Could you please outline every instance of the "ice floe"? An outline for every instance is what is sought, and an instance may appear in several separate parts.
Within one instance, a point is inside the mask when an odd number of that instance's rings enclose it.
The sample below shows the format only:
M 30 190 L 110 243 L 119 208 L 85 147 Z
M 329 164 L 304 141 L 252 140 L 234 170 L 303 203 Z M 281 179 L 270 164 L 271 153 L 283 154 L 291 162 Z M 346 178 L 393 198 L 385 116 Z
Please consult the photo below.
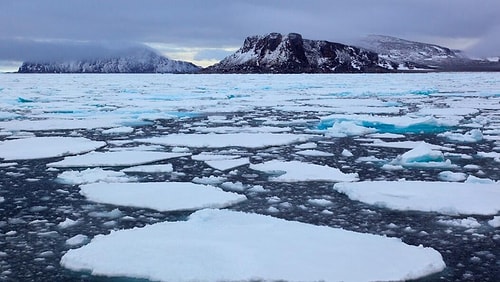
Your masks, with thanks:
M 434 168 L 449 168 L 456 167 L 456 165 L 453 165 L 450 160 L 446 159 L 441 151 L 435 150 L 428 144 L 424 142 L 422 142 L 416 146 L 416 147 L 405 153 L 399 156 L 390 163 L 393 165 L 400 165 L 404 167 Z
M 298 151 L 297 154 L 305 156 L 309 156 L 324 157 L 330 157 L 335 155 L 331 153 L 318 150 L 301 150 L 303 151 Z
M 83 184 L 99 182 L 127 182 L 136 180 L 135 178 L 129 177 L 123 172 L 109 170 L 105 170 L 101 168 L 91 168 L 80 171 L 75 171 L 71 170 L 62 172 L 64 173 L 59 174 L 55 181 L 65 184 L 76 185 Z
M 33 137 L 28 138 L 0 141 L 0 158 L 7 160 L 20 160 L 46 158 L 58 157 L 83 153 L 95 150 L 106 145 L 106 143 L 101 141 L 94 141 L 81 137 Z
M 135 166 L 127 168 L 120 170 L 123 172 L 131 172 L 152 173 L 168 173 L 173 172 L 173 168 L 172 164 L 161 164 L 157 165 L 143 165 Z
M 344 173 L 338 169 L 324 165 L 320 165 L 295 161 L 285 161 L 273 160 L 267 162 L 256 164 L 251 164 L 249 168 L 271 174 L 270 181 L 296 182 L 299 181 L 331 181 L 335 182 L 348 181 L 358 181 L 358 173 Z
M 76 271 L 89 271 L 94 275 L 139 278 L 166 281 L 245 281 L 256 280 L 275 281 L 279 280 L 292 281 L 390 281 L 414 279 L 444 270 L 445 265 L 440 254 L 433 249 L 408 245 L 397 239 L 283 220 L 267 216 L 222 210 L 202 210 L 191 215 L 187 221 L 158 223 L 141 228 L 117 231 L 113 231 L 108 235 L 99 235 L 92 239 L 90 243 L 80 248 L 70 250 L 61 258 L 61 266 Z
M 224 171 L 239 167 L 250 163 L 249 158 L 238 158 L 236 159 L 229 159 L 223 160 L 225 159 L 219 160 L 206 160 L 205 163 L 209 166 L 219 170 Z
M 80 193 L 91 201 L 110 204 L 154 209 L 160 211 L 195 210 L 205 208 L 223 208 L 240 202 L 246 200 L 246 196 L 230 192 L 226 192 L 219 188 L 213 186 L 182 182 L 145 182 L 141 183 L 97 183 L 80 185 Z
M 278 133 L 230 133 L 226 134 L 172 134 L 164 136 L 139 139 L 134 140 L 138 142 L 157 144 L 172 146 L 203 147 L 213 148 L 232 147 L 238 147 L 259 148 L 263 147 L 284 145 L 306 141 L 314 137 L 314 135 Z
M 66 157 L 60 161 L 47 164 L 50 167 L 86 167 L 109 166 L 132 166 L 150 163 L 157 161 L 188 156 L 191 154 L 187 153 L 176 153 L 164 152 L 142 151 L 132 151 L 120 151 L 98 152 L 91 152 L 86 154 Z
M 410 210 L 430 212 L 436 212 L 446 214 L 474 214 L 491 215 L 500 212 L 500 203 L 498 200 L 500 196 L 500 184 L 494 184 L 463 183 L 441 182 L 407 181 L 374 181 L 372 182 L 342 183 L 338 183 L 333 186 L 334 190 L 346 194 L 350 199 L 360 201 L 369 204 L 392 209 L 405 211 Z
M 438 174 L 438 178 L 443 181 L 456 182 L 461 182 L 467 179 L 467 174 L 459 172 L 445 171 L 443 171 Z
M 446 132 L 437 135 L 440 137 L 444 137 L 451 141 L 465 143 L 471 143 L 478 142 L 482 140 L 483 140 L 483 135 L 481 131 L 477 129 L 473 129 L 473 130 L 467 132 L 463 134 L 458 133 Z

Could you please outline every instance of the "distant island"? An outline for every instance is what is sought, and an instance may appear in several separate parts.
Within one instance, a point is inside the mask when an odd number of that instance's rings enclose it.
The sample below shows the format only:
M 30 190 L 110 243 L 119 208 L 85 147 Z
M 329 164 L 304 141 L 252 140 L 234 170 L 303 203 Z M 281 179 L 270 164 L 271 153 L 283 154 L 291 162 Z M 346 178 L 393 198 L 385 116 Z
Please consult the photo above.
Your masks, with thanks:
M 278 33 L 270 33 L 266 35 L 249 36 L 245 39 L 242 47 L 216 64 L 203 69 L 189 62 L 171 60 L 148 48 L 135 48 L 129 52 L 100 58 L 46 62 L 24 62 L 17 72 L 22 73 L 367 73 L 412 72 L 467 71 L 500 71 L 500 63 L 498 57 L 487 59 L 473 59 L 466 56 L 460 51 L 437 45 L 411 41 L 389 36 L 373 35 L 367 37 L 360 41 L 359 46 L 349 45 L 321 40 L 303 39 L 299 33 L 290 33 L 286 35 Z

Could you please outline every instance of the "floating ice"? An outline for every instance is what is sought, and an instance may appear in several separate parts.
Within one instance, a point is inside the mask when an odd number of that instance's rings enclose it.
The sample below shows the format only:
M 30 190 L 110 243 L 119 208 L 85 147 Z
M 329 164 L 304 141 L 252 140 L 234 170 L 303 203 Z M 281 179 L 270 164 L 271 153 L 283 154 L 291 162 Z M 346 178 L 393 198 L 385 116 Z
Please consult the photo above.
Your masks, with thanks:
M 132 172 L 153 173 L 168 173 L 173 172 L 173 168 L 172 164 L 161 164 L 157 165 L 145 165 L 135 166 L 127 168 L 120 170 L 123 172 Z
M 131 166 L 144 164 L 167 159 L 177 158 L 191 155 L 188 153 L 176 153 L 162 152 L 140 151 L 114 151 L 110 152 L 92 152 L 82 155 L 66 157 L 60 161 L 47 164 L 50 167 L 85 167 L 108 166 Z
M 133 127 L 115 127 L 117 128 L 112 128 L 105 130 L 102 131 L 103 134 L 126 134 L 131 133 L 135 130 L 134 129 Z
M 344 183 L 338 183 L 334 185 L 334 189 L 347 195 L 350 199 L 360 201 L 369 204 L 399 210 L 414 210 L 447 214 L 481 214 L 486 215 L 495 214 L 500 211 L 500 203 L 498 200 L 500 196 L 500 185 L 494 184 L 461 183 L 441 182 L 407 181 L 392 182 L 387 181 L 376 181 L 372 182 Z
M 62 222 L 60 222 L 57 226 L 62 229 L 68 228 L 77 225 L 79 222 L 77 220 L 73 220 L 69 218 L 67 218 Z
M 113 231 L 108 235 L 98 235 L 87 245 L 77 249 L 70 250 L 61 258 L 61 266 L 76 271 L 90 271 L 93 275 L 127 277 L 166 281 L 305 281 L 396 281 L 414 279 L 444 270 L 445 265 L 440 254 L 433 249 L 408 245 L 397 239 L 290 221 L 275 218 L 268 216 L 223 210 L 202 210 L 191 215 L 187 221 L 158 223 L 141 228 Z
M 29 137 L 31 138 L 8 140 L 0 142 L 0 158 L 7 160 L 14 160 L 33 159 L 57 157 L 88 152 L 104 146 L 107 144 L 101 141 L 94 141 L 81 137 Z
M 88 236 L 82 234 L 78 234 L 70 238 L 65 241 L 66 245 L 73 246 L 77 246 L 85 244 L 89 240 Z
M 437 118 L 430 116 L 421 117 L 399 116 L 358 115 L 347 115 L 336 114 L 328 116 L 322 117 L 320 122 L 317 127 L 318 129 L 323 130 L 328 129 L 338 123 L 347 122 L 353 123 L 359 126 L 372 129 L 372 132 L 391 133 L 401 134 L 406 133 L 433 133 L 442 132 L 448 130 L 450 127 L 458 125 L 461 118 L 450 117 L 446 118 Z
M 230 134 L 172 134 L 164 136 L 140 139 L 135 140 L 139 142 L 157 144 L 172 146 L 203 147 L 215 148 L 230 147 L 239 147 L 258 148 L 272 146 L 277 146 L 306 141 L 316 136 L 313 135 L 297 134 L 261 133 L 234 133 Z
M 445 133 L 438 134 L 438 136 L 447 138 L 448 140 L 458 142 L 467 143 L 471 143 L 478 142 L 482 140 L 483 140 L 483 135 L 481 131 L 477 129 L 472 129 L 474 130 L 469 131 L 464 134 L 448 132 L 443 132 Z
M 364 126 L 357 125 L 357 124 L 351 121 L 339 121 L 341 122 L 336 122 L 331 126 L 333 127 L 328 128 L 325 133 L 325 136 L 330 137 L 341 137 L 354 136 L 363 135 L 375 132 L 377 130 L 376 129 L 364 127 Z
M 345 157 L 350 157 L 354 156 L 352 152 L 346 149 L 343 149 L 342 153 L 340 154 Z
M 271 181 L 295 182 L 300 181 L 331 181 L 335 182 L 344 181 L 358 181 L 358 173 L 353 173 L 345 174 L 338 169 L 323 165 L 325 166 L 295 161 L 284 162 L 284 161 L 273 160 L 264 163 L 256 164 L 251 164 L 249 168 L 261 171 L 275 175 L 270 178 Z
M 301 144 L 295 146 L 295 148 L 300 149 L 313 149 L 317 148 L 317 144 L 313 142 L 310 142 Z
M 136 179 L 129 177 L 123 172 L 114 171 L 110 170 L 106 170 L 99 168 L 91 168 L 80 171 L 72 171 L 74 170 L 66 171 L 62 172 L 64 173 L 59 174 L 55 181 L 57 181 L 64 184 L 75 185 L 91 183 L 100 182 L 126 182 L 133 181 Z
M 308 202 L 309 203 L 313 205 L 320 206 L 320 207 L 324 207 L 332 205 L 332 202 L 328 200 L 324 199 L 309 199 Z
M 500 162 L 500 152 L 478 152 L 477 155 L 478 157 L 487 158 L 493 158 L 495 162 Z
M 445 160 L 442 151 L 433 150 L 431 146 L 424 142 L 422 142 L 414 148 L 407 152 L 399 156 L 390 163 L 393 165 L 400 165 L 404 167 L 434 168 L 448 168 L 455 167 L 450 160 Z
M 204 162 L 209 166 L 218 170 L 224 171 L 239 167 L 250 163 L 249 158 L 237 158 L 239 159 L 219 160 L 208 160 Z
M 203 184 L 210 185 L 217 185 L 222 183 L 226 181 L 227 180 L 225 177 L 210 175 L 212 176 L 206 177 L 194 177 L 192 180 L 193 183 Z
M 491 226 L 495 228 L 496 228 L 500 227 L 500 216 L 494 216 L 493 219 L 489 220 L 488 223 Z
M 469 228 L 477 228 L 481 226 L 481 224 L 475 218 L 471 217 L 466 217 L 468 218 L 461 219 L 457 219 L 443 220 L 445 219 L 438 220 L 438 223 L 445 225 L 458 227 Z
M 469 183 L 484 184 L 492 184 L 499 183 L 500 185 L 500 181 L 495 181 L 491 179 L 487 178 L 481 178 L 471 175 L 469 175 L 465 181 L 465 183 Z
M 309 156 L 324 157 L 329 157 L 334 156 L 334 154 L 322 151 L 316 150 L 304 150 L 302 151 L 298 151 L 297 154 L 305 156 Z
M 269 126 L 249 127 L 251 126 L 233 127 L 225 126 L 223 127 L 191 127 L 190 129 L 194 130 L 201 133 L 219 133 L 223 134 L 223 133 L 227 134 L 232 133 L 271 133 L 290 132 L 292 129 L 289 127 L 273 127 Z M 231 123 L 234 121 L 228 121 Z
M 225 192 L 219 188 L 213 186 L 181 182 L 148 182 L 146 183 L 97 183 L 80 185 L 81 194 L 91 201 L 110 204 L 155 209 L 159 211 L 194 210 L 205 208 L 223 208 L 238 203 L 247 199 L 244 195 L 229 192 Z
M 467 179 L 467 174 L 459 172 L 445 171 L 438 173 L 438 178 L 443 181 L 455 182 L 459 182 L 463 181 Z
M 427 147 L 433 150 L 449 151 L 453 151 L 454 149 L 443 146 L 431 144 L 428 143 L 423 141 L 404 141 L 388 142 L 376 139 L 374 139 L 372 143 L 365 143 L 361 145 L 365 146 L 376 147 L 394 148 L 409 149 L 413 149 L 419 146 L 422 146 L 422 144 L 426 144 Z

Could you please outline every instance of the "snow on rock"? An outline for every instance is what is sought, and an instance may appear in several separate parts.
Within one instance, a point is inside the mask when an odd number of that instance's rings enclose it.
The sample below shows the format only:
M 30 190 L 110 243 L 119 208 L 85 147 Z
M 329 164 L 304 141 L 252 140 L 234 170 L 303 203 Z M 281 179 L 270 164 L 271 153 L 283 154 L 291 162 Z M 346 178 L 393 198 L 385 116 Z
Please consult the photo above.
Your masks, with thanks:
M 406 181 L 376 181 L 372 182 L 344 183 L 338 183 L 334 185 L 334 190 L 346 194 L 350 199 L 363 202 L 369 204 L 402 211 L 411 210 L 430 212 L 436 212 L 444 214 L 477 214 L 486 215 L 495 214 L 500 211 L 500 203 L 498 200 L 500 196 L 500 185 L 494 184 L 461 183 L 441 182 Z
M 331 181 L 335 182 L 346 181 L 346 182 L 358 180 L 358 173 L 353 173 L 345 174 L 338 169 L 327 166 L 307 163 L 296 161 L 288 161 L 288 162 L 275 160 L 257 164 L 251 164 L 249 168 L 274 175 L 269 179 L 272 181 L 294 182 L 301 181 Z
M 338 281 L 397 281 L 414 279 L 442 271 L 445 267 L 441 254 L 431 248 L 407 245 L 399 239 L 359 233 L 333 228 L 283 220 L 268 216 L 225 210 L 201 210 L 192 214 L 187 221 L 165 222 L 127 230 L 113 231 L 107 235 L 98 235 L 88 244 L 80 248 L 69 250 L 62 258 L 60 262 L 63 267 L 76 271 L 89 271 L 94 275 L 138 278 L 163 281 Z
M 74 170 L 67 171 L 62 172 L 64 173 L 59 174 L 55 181 L 57 181 L 64 184 L 75 185 L 91 183 L 100 182 L 126 182 L 133 181 L 136 179 L 127 176 L 124 172 L 121 172 L 109 170 L 105 170 L 101 168 L 91 168 L 80 171 L 72 171 Z
M 175 153 L 163 152 L 141 151 L 134 151 L 121 151 L 99 152 L 92 152 L 82 155 L 66 157 L 66 158 L 60 161 L 47 164 L 50 167 L 85 167 L 108 166 L 131 166 L 144 164 L 167 159 L 177 158 L 191 155 L 188 153 Z
M 261 133 L 229 133 L 227 134 L 170 134 L 165 136 L 140 139 L 134 140 L 138 142 L 157 144 L 172 146 L 203 147 L 213 148 L 232 147 L 238 147 L 259 148 L 263 147 L 285 145 L 294 143 L 307 141 L 315 135 L 295 134 Z
M 46 158 L 58 157 L 63 156 L 84 153 L 97 149 L 106 145 L 106 143 L 101 141 L 94 141 L 81 137 L 29 137 L 29 138 L 9 140 L 0 142 L 0 158 L 7 160 L 20 160 Z
M 148 182 L 144 183 L 97 183 L 80 185 L 80 193 L 90 201 L 124 206 L 128 206 L 155 209 L 159 211 L 194 210 L 205 208 L 223 208 L 240 202 L 246 200 L 246 196 L 234 193 L 226 192 L 219 188 L 213 186 L 182 182 Z

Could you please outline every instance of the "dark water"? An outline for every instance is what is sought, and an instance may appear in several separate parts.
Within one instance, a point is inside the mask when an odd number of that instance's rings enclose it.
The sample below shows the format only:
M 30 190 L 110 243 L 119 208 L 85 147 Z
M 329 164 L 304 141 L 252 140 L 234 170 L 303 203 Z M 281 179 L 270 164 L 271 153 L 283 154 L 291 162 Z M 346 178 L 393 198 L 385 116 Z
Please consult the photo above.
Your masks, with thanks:
M 500 281 L 500 229 L 489 226 L 487 222 L 492 216 L 473 216 L 482 226 L 472 229 L 442 225 L 437 221 L 467 217 L 442 215 L 434 213 L 392 211 L 349 200 L 345 195 L 332 190 L 333 183 L 319 182 L 278 183 L 268 181 L 268 175 L 250 169 L 246 166 L 238 168 L 236 173 L 220 172 L 188 157 L 164 161 L 174 166 L 175 174 L 132 174 L 144 181 L 190 181 L 195 177 L 215 175 L 224 176 L 231 182 L 241 182 L 247 186 L 262 185 L 268 193 L 243 192 L 249 199 L 229 209 L 266 214 L 286 219 L 400 238 L 408 244 L 432 247 L 441 253 L 447 266 L 443 272 L 424 278 L 419 281 Z M 90 238 L 98 234 L 106 234 L 113 230 L 140 227 L 158 222 L 184 220 L 190 212 L 159 212 L 151 210 L 92 203 L 85 200 L 80 194 L 77 186 L 59 184 L 53 180 L 63 171 L 48 170 L 46 164 L 63 158 L 53 158 L 40 160 L 18 161 L 16 165 L 0 168 L 0 195 L 6 199 L 0 206 L 0 281 L 141 281 L 132 279 L 93 277 L 85 273 L 76 273 L 63 269 L 58 261 L 69 248 L 65 243 L 67 239 L 82 233 Z M 359 145 L 366 142 L 356 138 L 319 138 L 317 149 L 335 154 L 335 157 L 308 157 L 295 154 L 298 150 L 293 145 L 254 149 L 238 148 L 238 155 L 249 156 L 252 163 L 274 159 L 297 160 L 340 168 L 344 173 L 357 172 L 362 180 L 394 180 L 398 179 L 436 181 L 440 169 L 406 169 L 398 171 L 388 171 L 380 169 L 380 164 L 354 161 L 359 157 L 374 156 L 380 159 L 390 160 L 408 150 L 402 149 L 367 147 Z M 189 124 L 204 123 L 204 116 L 190 119 L 162 120 L 135 130 L 135 134 L 130 135 L 125 138 L 146 137 L 182 131 L 189 132 Z M 472 160 L 452 159 L 453 163 L 459 165 L 474 164 L 480 166 L 482 171 L 477 176 L 500 180 L 500 167 L 490 158 L 473 158 Z M 107 140 L 110 136 L 102 136 L 99 131 L 65 131 L 35 132 L 39 136 L 67 136 L 71 133 L 97 140 Z M 493 151 L 493 142 L 483 141 L 464 147 L 456 146 L 456 152 L 471 155 L 478 151 Z M 423 140 L 435 144 L 450 144 L 432 134 L 408 134 L 404 140 Z M 255 118 L 270 114 L 264 110 L 251 116 L 242 117 L 255 126 L 259 125 Z M 68 228 L 61 228 L 57 225 L 67 218 L 78 219 L 78 224 Z M 311 204 L 308 199 L 329 199 L 333 204 L 327 207 Z M 310 124 L 294 125 L 294 133 L 301 133 L 315 125 L 313 120 Z M 225 149 L 190 149 L 193 154 L 210 151 L 219 152 Z M 344 148 L 350 150 L 355 157 L 345 157 L 340 154 Z M 315 119 L 305 113 L 299 118 Z M 476 173 L 458 168 L 456 172 Z M 282 116 L 283 120 L 289 120 L 294 117 Z M 106 150 L 114 145 L 101 149 Z

